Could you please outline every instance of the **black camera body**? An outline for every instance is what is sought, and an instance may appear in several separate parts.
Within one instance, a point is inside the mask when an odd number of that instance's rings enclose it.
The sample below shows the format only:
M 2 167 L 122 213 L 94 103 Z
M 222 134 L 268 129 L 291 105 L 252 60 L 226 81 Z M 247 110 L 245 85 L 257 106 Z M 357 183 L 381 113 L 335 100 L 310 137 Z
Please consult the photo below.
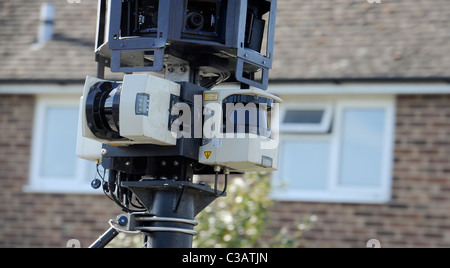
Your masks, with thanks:
M 206 87 L 211 87 L 211 81 L 233 81 L 233 77 L 239 82 L 262 89 L 267 89 L 269 70 L 272 66 L 277 0 L 109 0 L 109 8 L 100 7 L 96 57 L 98 62 L 110 67 L 112 72 L 159 72 L 171 65 L 183 65 L 189 63 L 191 68 L 198 71 L 199 77 L 199 85 Z M 108 20 L 110 25 L 105 25 Z

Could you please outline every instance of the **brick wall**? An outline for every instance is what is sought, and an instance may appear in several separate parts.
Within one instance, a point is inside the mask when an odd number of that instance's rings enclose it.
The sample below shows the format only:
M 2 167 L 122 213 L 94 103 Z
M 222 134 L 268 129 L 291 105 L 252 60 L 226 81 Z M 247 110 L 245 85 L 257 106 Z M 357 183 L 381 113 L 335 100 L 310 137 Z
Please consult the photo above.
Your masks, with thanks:
M 68 239 L 79 239 L 83 247 L 88 246 L 109 227 L 107 222 L 111 217 L 115 217 L 120 212 L 115 205 L 102 195 L 70 195 L 48 194 L 32 194 L 23 192 L 23 186 L 28 183 L 29 162 L 35 100 L 33 96 L 0 95 L 0 227 L 0 247 L 65 247 Z
M 312 229 L 304 234 L 305 241 L 303 245 L 307 247 L 365 247 L 368 239 L 377 239 L 381 241 L 382 247 L 450 247 L 450 95 L 429 95 L 423 96 L 409 95 L 398 97 L 395 157 L 392 198 L 391 202 L 381 205 L 279 202 L 272 212 L 273 227 L 286 226 L 295 231 L 295 223 L 304 216 L 316 215 L 318 220 Z

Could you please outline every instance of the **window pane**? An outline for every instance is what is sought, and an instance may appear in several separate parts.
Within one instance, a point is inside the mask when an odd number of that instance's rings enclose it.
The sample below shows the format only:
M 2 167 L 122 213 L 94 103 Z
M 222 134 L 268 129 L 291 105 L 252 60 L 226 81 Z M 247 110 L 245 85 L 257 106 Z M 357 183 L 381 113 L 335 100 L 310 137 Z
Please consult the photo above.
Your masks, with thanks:
M 343 115 L 343 127 L 341 145 L 342 146 L 341 153 L 340 180 L 340 185 L 345 186 L 379 186 L 381 182 L 382 156 L 383 150 L 383 142 L 385 129 L 385 111 L 381 109 L 346 109 Z
M 293 188 L 309 190 L 319 190 L 327 188 L 330 144 L 328 141 L 291 141 L 282 143 L 282 155 L 281 164 L 282 180 L 287 183 L 286 187 L 289 189 Z
M 46 112 L 42 159 L 41 160 L 41 175 L 45 178 L 57 178 L 72 179 L 75 177 L 77 165 L 76 150 L 77 129 L 78 115 L 78 109 L 74 108 L 67 108 L 55 107 L 53 108 L 48 108 Z
M 299 124 L 321 124 L 325 111 L 323 110 L 288 110 L 286 113 L 283 123 Z

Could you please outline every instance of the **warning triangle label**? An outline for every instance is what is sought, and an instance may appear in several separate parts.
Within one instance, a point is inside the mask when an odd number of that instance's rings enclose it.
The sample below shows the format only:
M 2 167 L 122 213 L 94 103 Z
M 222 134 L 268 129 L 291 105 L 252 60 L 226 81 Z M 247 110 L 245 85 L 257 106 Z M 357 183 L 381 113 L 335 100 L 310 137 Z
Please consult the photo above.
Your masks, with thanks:
M 209 159 L 212 153 L 211 151 L 208 151 L 204 153 L 207 159 Z

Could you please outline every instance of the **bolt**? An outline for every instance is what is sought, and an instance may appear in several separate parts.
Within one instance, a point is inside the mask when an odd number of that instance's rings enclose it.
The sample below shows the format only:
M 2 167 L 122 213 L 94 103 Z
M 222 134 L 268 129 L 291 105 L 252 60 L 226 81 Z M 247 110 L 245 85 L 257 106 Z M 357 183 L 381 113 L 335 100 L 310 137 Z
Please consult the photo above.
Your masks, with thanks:
M 161 161 L 161 165 L 164 166 L 166 166 L 166 161 Z
M 126 226 L 128 222 L 128 218 L 125 216 L 121 216 L 118 220 L 119 225 L 122 226 Z
M 99 189 L 101 187 L 102 183 L 99 179 L 94 179 L 91 183 L 92 188 L 97 189 Z
M 229 175 L 231 172 L 230 168 L 226 167 L 224 167 L 224 174 Z
M 102 155 L 105 155 L 109 152 L 105 149 L 102 149 L 101 152 Z
M 179 162 L 178 161 L 174 161 L 173 165 L 174 163 L 174 166 L 178 166 L 179 164 Z
M 168 67 L 167 71 L 168 69 L 168 73 L 169 71 L 170 73 L 174 72 L 174 69 L 172 67 Z
M 214 168 L 214 172 L 220 172 L 222 169 L 223 168 L 219 165 L 215 165 Z

